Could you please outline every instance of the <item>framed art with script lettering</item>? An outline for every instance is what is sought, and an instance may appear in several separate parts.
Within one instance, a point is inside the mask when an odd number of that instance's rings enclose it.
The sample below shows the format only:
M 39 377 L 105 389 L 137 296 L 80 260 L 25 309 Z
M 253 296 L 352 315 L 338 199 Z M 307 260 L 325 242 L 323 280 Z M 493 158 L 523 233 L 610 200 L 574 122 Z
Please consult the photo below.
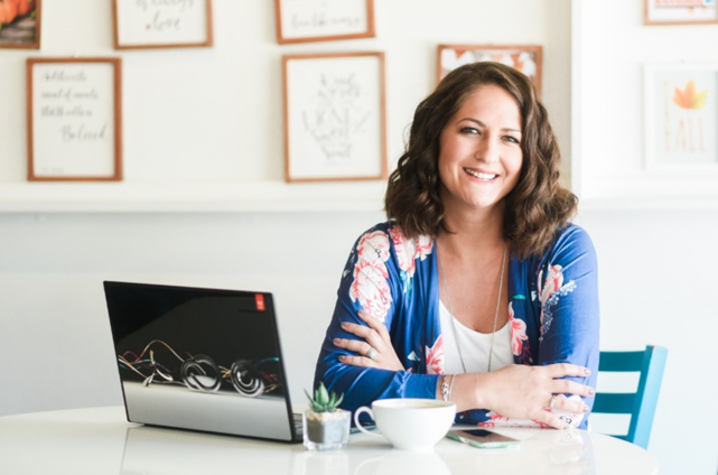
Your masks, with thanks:
M 718 10 L 716 0 L 644 0 L 644 25 L 661 25 L 714 24 L 718 24 Z
M 649 64 L 645 66 L 646 167 L 650 170 L 684 174 L 701 174 L 718 172 L 718 63 L 698 63 L 692 64 L 678 63 L 676 64 Z
M 213 43 L 212 0 L 113 0 L 113 28 L 115 49 L 175 48 L 180 47 L 211 47 Z
M 0 2 L 0 48 L 31 49 L 40 49 L 40 37 L 41 29 L 40 25 L 41 15 L 41 0 L 5 0 Z
M 287 55 L 283 57 L 285 181 L 290 182 L 344 180 L 376 180 L 385 178 L 387 173 L 385 117 L 384 54 L 380 52 Z
M 121 60 L 117 58 L 28 58 L 26 62 L 27 72 L 28 181 L 117 181 L 122 179 L 122 165 Z
M 542 66 L 542 47 L 538 45 L 511 46 L 507 45 L 438 45 L 437 58 L 437 83 L 453 69 L 466 64 L 484 61 L 490 61 L 499 62 L 510 66 L 523 73 L 530 79 L 539 93 L 541 92 Z
M 375 37 L 374 14 L 374 7 L 373 0 L 275 0 L 275 12 L 277 40 L 280 44 L 319 41 L 327 41 Z

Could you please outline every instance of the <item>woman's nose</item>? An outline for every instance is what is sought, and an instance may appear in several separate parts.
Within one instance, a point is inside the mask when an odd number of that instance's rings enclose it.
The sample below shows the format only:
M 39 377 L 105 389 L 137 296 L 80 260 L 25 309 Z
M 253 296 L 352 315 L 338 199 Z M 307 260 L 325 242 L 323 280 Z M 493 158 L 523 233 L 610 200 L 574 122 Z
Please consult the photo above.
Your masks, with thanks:
M 497 143 L 489 137 L 487 137 L 478 144 L 475 154 L 475 158 L 480 161 L 488 163 L 493 163 L 499 161 L 499 148 Z

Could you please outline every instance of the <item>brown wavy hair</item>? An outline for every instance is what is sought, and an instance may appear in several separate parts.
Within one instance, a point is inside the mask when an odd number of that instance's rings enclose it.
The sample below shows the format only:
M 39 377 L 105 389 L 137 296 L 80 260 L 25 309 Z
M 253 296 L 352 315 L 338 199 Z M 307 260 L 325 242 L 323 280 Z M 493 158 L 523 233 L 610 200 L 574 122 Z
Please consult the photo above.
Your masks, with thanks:
M 406 149 L 398 161 L 398 167 L 390 174 L 385 199 L 385 209 L 388 219 L 396 221 L 406 236 L 428 235 L 436 238 L 441 231 L 450 232 L 444 219 L 444 209 L 439 192 L 441 184 L 438 169 L 441 134 L 449 119 L 460 109 L 464 102 L 480 85 L 495 85 L 501 87 L 514 97 L 519 108 L 523 123 L 521 145 L 523 156 L 522 166 L 517 184 L 505 197 L 505 205 L 503 231 L 504 237 L 510 243 L 512 256 L 523 257 L 541 254 L 551 242 L 558 230 L 570 220 L 576 211 L 578 201 L 576 195 L 559 185 L 560 151 L 545 108 L 540 101 L 533 85 L 525 75 L 508 66 L 493 62 L 478 62 L 459 67 L 448 74 L 431 94 L 419 104 L 415 112 Z

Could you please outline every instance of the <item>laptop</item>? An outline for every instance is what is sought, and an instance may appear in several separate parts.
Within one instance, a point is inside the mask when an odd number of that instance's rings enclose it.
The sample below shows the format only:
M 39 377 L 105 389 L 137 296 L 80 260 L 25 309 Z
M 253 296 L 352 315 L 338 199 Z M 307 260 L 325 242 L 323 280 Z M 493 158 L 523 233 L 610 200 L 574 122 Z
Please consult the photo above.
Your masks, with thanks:
M 148 425 L 291 442 L 302 442 L 301 421 L 293 414 L 281 350 L 274 303 L 271 293 L 186 287 L 138 283 L 105 281 L 104 288 L 118 369 L 128 421 Z

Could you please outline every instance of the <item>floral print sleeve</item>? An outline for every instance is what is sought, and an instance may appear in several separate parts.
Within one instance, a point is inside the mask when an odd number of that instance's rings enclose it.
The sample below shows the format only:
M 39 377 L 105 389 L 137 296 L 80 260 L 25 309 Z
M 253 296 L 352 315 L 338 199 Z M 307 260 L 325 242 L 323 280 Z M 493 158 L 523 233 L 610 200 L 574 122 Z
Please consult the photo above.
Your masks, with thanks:
M 433 244 L 428 238 L 406 239 L 398 228 L 388 223 L 376 227 L 364 233 L 358 240 L 348 259 L 339 289 L 336 307 L 318 360 L 315 377 L 315 387 L 322 380 L 329 389 L 346 395 L 341 406 L 352 411 L 379 398 L 398 397 L 434 398 L 438 377 L 425 369 L 429 365 L 432 370 L 443 366 L 443 352 L 441 347 L 441 336 L 437 333 L 432 347 L 415 346 L 413 338 L 408 338 L 403 328 L 410 320 L 427 320 L 414 311 L 414 283 L 427 280 L 417 275 L 417 262 L 425 261 L 430 256 Z M 337 358 L 341 354 L 354 354 L 331 344 L 333 338 L 357 338 L 341 329 L 341 322 L 363 323 L 357 316 L 357 310 L 366 310 L 390 329 L 397 354 L 404 360 L 405 371 L 394 372 L 370 368 L 360 368 L 340 363 Z
M 565 362 L 587 367 L 591 370 L 591 376 L 583 378 L 574 377 L 569 379 L 595 388 L 599 361 L 599 313 L 597 263 L 594 247 L 587 233 L 577 226 L 572 226 L 560 235 L 551 252 L 542 260 L 536 282 L 537 292 L 533 304 L 539 306 L 539 343 L 537 364 L 542 365 Z M 575 427 L 586 428 L 587 416 L 561 413 L 560 417 Z M 591 408 L 595 398 L 584 398 L 584 402 Z
M 387 280 L 389 276 L 385 262 L 389 259 L 389 244 L 388 235 L 380 230 L 365 234 L 361 237 L 356 248 L 356 260 L 351 271 L 352 277 L 349 293 L 349 297 L 354 304 L 358 303 L 360 307 L 382 322 L 384 323 L 388 312 L 391 307 L 392 299 L 390 288 Z

